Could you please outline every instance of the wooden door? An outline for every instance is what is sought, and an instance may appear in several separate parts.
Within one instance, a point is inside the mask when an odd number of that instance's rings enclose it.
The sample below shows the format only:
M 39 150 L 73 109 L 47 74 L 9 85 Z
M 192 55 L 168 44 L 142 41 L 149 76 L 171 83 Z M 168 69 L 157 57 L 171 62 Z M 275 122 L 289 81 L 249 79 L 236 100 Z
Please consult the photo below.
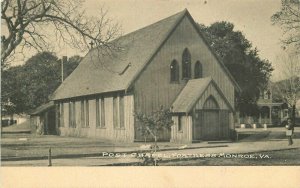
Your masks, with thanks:
M 203 117 L 203 121 L 202 138 L 205 140 L 216 140 L 220 138 L 220 125 L 219 114 L 219 110 L 205 110 L 204 113 Z
M 56 131 L 56 126 L 55 122 L 56 122 L 55 112 L 54 110 L 50 110 L 47 115 L 47 126 L 46 126 L 48 130 L 47 129 L 47 134 L 51 135 L 55 135 L 57 134 Z
M 230 132 L 229 125 L 229 111 L 227 110 L 220 110 L 220 122 L 221 130 L 220 135 L 221 133 L 220 138 L 223 139 L 228 139 L 229 137 L 229 130 Z
M 215 140 L 220 139 L 221 126 L 220 125 L 220 109 L 219 105 L 216 100 L 213 96 L 209 96 L 211 97 L 208 97 L 203 106 L 203 124 L 201 134 L 202 139 L 205 140 Z
M 203 120 L 203 110 L 196 110 L 194 114 L 193 123 L 193 140 L 201 140 L 202 135 L 201 132 L 202 134 L 201 128 L 202 130 Z

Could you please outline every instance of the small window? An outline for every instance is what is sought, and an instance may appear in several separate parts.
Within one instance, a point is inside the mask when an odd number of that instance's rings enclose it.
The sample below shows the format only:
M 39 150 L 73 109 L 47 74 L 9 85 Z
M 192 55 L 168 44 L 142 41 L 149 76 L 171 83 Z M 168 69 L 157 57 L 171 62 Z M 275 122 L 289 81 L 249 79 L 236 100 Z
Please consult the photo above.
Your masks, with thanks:
M 170 78 L 171 82 L 178 82 L 179 80 L 179 68 L 178 64 L 176 60 L 173 60 L 170 66 Z
M 124 120 L 124 96 L 120 96 L 119 104 L 119 108 L 120 118 L 119 117 L 120 123 L 120 128 L 124 128 L 125 127 Z
M 187 79 L 191 78 L 191 55 L 188 49 L 186 48 L 183 53 L 182 56 L 182 77 L 183 79 Z
M 97 98 L 96 101 L 96 127 L 100 127 L 100 111 L 99 104 L 100 106 L 99 102 L 99 98 Z
M 85 127 L 85 109 L 84 100 L 82 100 L 81 103 L 81 126 L 84 127 Z
M 118 115 L 119 117 L 118 113 L 119 115 L 118 110 L 118 99 L 117 97 L 113 97 L 113 124 L 115 128 L 118 128 L 119 127 L 118 122 Z
M 101 127 L 105 127 L 105 105 L 104 98 L 105 97 L 101 98 Z
M 69 104 L 69 126 L 75 128 L 76 126 L 76 116 L 75 112 L 76 114 L 75 107 L 75 101 L 70 101 Z
M 60 127 L 64 127 L 64 104 L 62 101 L 60 104 Z
M 71 100 L 68 105 L 69 107 L 69 127 L 72 127 L 73 126 L 72 117 L 72 105 Z
M 86 106 L 85 112 L 86 112 L 85 118 L 86 122 L 86 127 L 89 127 L 89 101 L 87 98 L 85 105 L 86 103 L 85 107 Z
M 202 78 L 203 77 L 202 74 L 202 64 L 199 62 L 201 61 L 197 61 L 195 64 L 194 74 L 194 78 Z
M 182 131 L 182 116 L 178 116 L 178 131 Z
M 73 126 L 75 129 L 76 125 L 76 104 L 74 100 L 73 102 Z

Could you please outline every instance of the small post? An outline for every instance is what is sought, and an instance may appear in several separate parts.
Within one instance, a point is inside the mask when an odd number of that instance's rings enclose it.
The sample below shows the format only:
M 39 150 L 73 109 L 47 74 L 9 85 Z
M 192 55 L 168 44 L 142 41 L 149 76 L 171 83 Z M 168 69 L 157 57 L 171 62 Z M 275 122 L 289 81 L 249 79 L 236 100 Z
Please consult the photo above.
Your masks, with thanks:
M 49 147 L 49 151 L 48 160 L 48 166 L 52 166 L 51 155 L 51 147 Z

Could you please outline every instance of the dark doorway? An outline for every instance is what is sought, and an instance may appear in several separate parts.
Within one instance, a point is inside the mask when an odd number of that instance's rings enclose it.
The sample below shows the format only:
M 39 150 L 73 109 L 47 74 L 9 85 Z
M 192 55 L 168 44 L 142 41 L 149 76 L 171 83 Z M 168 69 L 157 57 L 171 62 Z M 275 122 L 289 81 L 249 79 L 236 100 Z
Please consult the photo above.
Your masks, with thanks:
M 48 117 L 47 118 L 48 120 L 46 128 L 47 127 L 48 127 L 48 131 L 47 131 L 49 135 L 55 135 L 57 134 L 56 127 L 56 123 L 55 112 L 54 110 L 50 110 L 48 113 Z

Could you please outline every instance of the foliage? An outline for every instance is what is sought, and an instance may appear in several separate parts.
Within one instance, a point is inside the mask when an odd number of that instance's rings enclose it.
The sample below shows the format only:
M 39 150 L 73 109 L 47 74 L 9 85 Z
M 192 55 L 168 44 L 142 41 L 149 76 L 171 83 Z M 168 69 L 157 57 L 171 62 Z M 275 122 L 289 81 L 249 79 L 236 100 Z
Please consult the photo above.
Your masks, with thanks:
M 140 131 L 142 131 L 142 134 L 145 135 L 150 135 L 155 139 L 155 143 L 157 142 L 159 131 L 169 129 L 173 124 L 171 113 L 172 112 L 168 109 L 164 109 L 162 105 L 159 110 L 155 111 L 149 115 L 142 113 L 135 113 L 135 118 L 136 116 L 137 121 L 141 122 L 141 127 Z
M 39 106 L 44 103 L 48 101 L 48 96 L 54 92 L 61 82 L 61 61 L 54 55 L 48 52 L 42 52 L 44 53 L 39 53 L 32 57 L 22 66 L 12 67 L 2 71 L 1 91 L 1 95 L 3 104 L 10 99 L 10 101 L 14 104 L 12 108 L 7 112 L 8 106 L 4 107 L 6 109 L 6 113 L 10 114 L 13 113 L 19 113 L 26 112 Z M 73 56 L 65 63 L 64 67 L 65 77 L 67 77 L 76 67 L 79 63 L 81 59 L 79 56 Z
M 284 102 L 289 105 L 288 106 L 291 112 L 290 116 L 294 122 L 295 118 L 296 103 L 300 98 L 300 55 L 294 55 L 288 54 L 285 56 L 278 57 L 279 61 L 281 70 L 282 76 L 285 78 L 280 81 L 274 84 L 273 89 L 275 96 L 276 100 L 281 101 L 279 102 Z
M 299 53 L 300 47 L 300 1 L 298 0 L 281 0 L 281 9 L 272 15 L 271 19 L 274 24 L 279 24 L 284 31 L 285 38 L 282 41 L 285 46 L 283 47 L 290 45 L 294 45 L 298 51 Z
M 254 115 L 253 112 L 255 112 L 257 108 L 256 102 L 259 96 L 259 92 L 267 85 L 273 69 L 269 61 L 260 59 L 258 55 L 258 51 L 255 47 L 253 50 L 251 42 L 247 40 L 243 34 L 239 31 L 234 31 L 234 24 L 227 22 L 223 21 L 221 22 L 217 22 L 207 27 L 203 25 L 199 25 L 200 30 L 201 30 L 211 47 L 216 53 L 223 62 L 239 85 L 241 87 L 242 91 L 240 95 L 236 100 L 237 102 L 237 106 L 240 110 L 241 114 L 248 115 Z
M 100 7 L 96 17 L 89 17 L 84 7 L 84 0 L 2 0 L 1 5 L 2 34 L 1 39 L 1 66 L 3 67 L 8 64 L 8 59 L 13 58 L 15 51 L 19 51 L 23 52 L 23 49 L 33 49 L 39 51 L 48 51 L 51 49 L 55 48 L 62 43 L 81 50 L 85 51 L 91 47 L 89 43 L 91 40 L 95 46 L 101 46 L 110 49 L 111 47 L 110 41 L 118 36 L 119 28 L 118 24 L 113 24 L 111 19 L 107 18 L 107 11 Z
M 155 145 L 150 149 L 152 150 L 150 154 L 142 157 L 143 161 L 142 165 L 151 165 L 157 166 L 157 163 L 160 159 L 152 155 L 155 154 L 158 148 L 157 141 L 159 132 L 163 130 L 167 130 L 170 129 L 173 124 L 173 122 L 171 112 L 169 109 L 164 109 L 162 105 L 159 110 L 155 111 L 149 115 L 142 113 L 135 113 L 135 118 L 136 116 L 137 121 L 141 122 L 141 128 L 139 129 L 145 137 L 146 139 L 146 136 L 151 135 L 154 139 L 155 141 Z

